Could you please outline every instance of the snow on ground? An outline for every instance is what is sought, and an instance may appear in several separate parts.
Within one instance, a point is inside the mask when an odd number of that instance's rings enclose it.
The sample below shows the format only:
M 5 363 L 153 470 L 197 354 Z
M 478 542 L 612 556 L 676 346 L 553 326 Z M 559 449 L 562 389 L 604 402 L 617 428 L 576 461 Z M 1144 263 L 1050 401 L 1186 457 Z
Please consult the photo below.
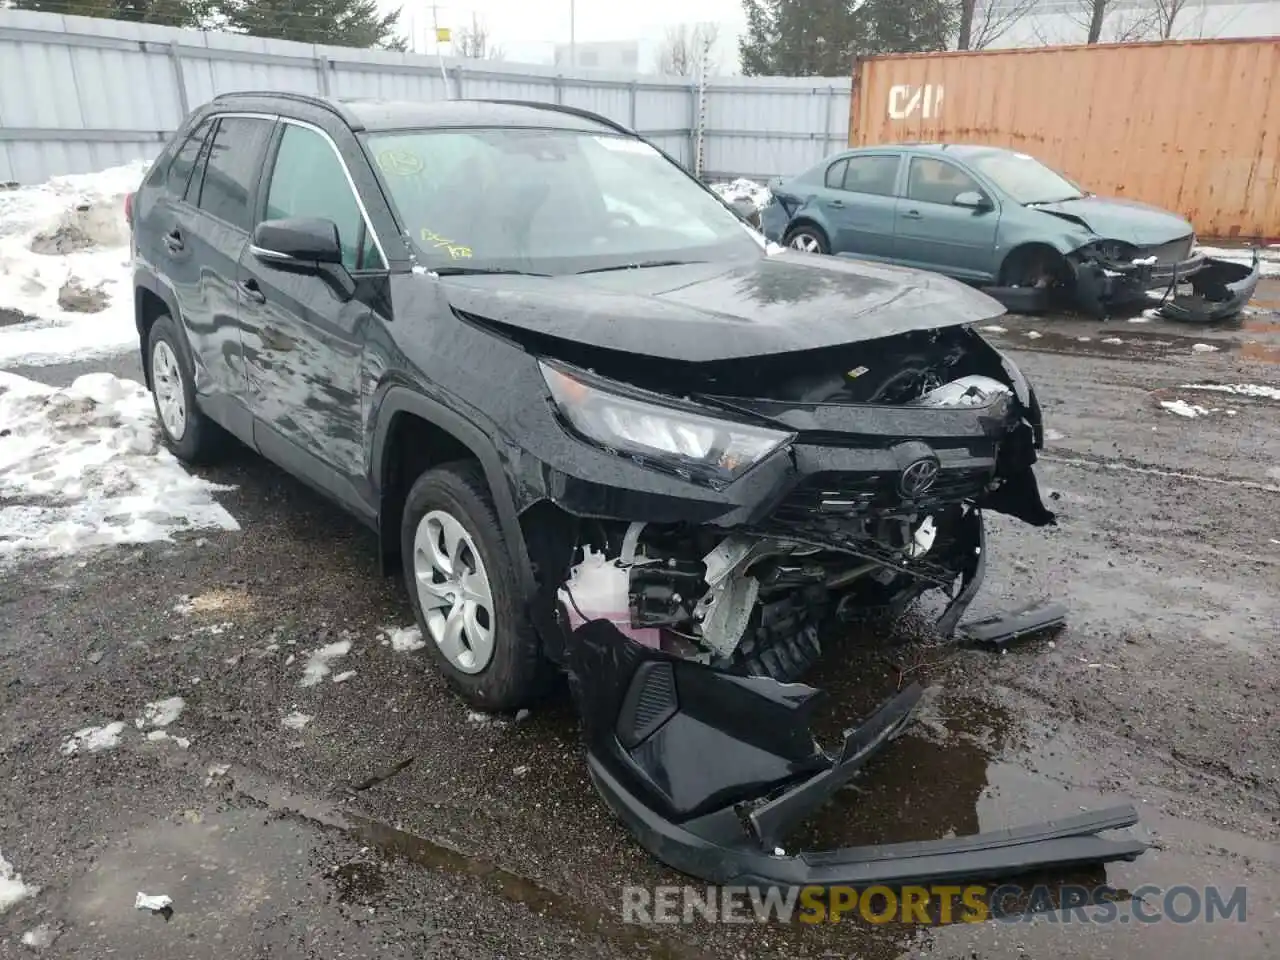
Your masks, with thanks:
M 327 645 L 314 651 L 309 655 L 300 684 L 305 687 L 313 686 L 317 684 L 331 672 L 331 661 L 344 656 L 350 651 L 352 644 L 350 640 L 341 640 Z
M 122 721 L 115 721 L 99 727 L 88 727 L 78 730 L 64 741 L 60 749 L 63 756 L 70 756 L 79 753 L 82 749 L 94 753 L 118 746 L 126 723 Z
M 39 888 L 25 883 L 22 877 L 0 853 L 0 915 L 20 901 L 39 892 Z
M 409 627 L 397 628 L 385 628 L 381 633 L 383 637 L 382 641 L 383 645 L 390 645 L 395 652 L 412 652 L 422 648 L 426 645 L 419 628 L 414 625 Z
M 748 201 L 757 209 L 763 208 L 769 201 L 771 194 L 767 186 L 748 179 L 741 178 L 728 182 L 718 182 L 709 184 L 710 188 L 726 200 L 732 202 L 736 200 Z
M 1192 390 L 1219 392 L 1254 398 L 1275 400 L 1280 401 L 1280 388 L 1272 386 L 1247 384 L 1183 384 L 1181 388 Z
M 1204 407 L 1190 404 L 1185 401 L 1179 399 L 1170 401 L 1160 401 L 1161 407 L 1170 412 L 1186 418 L 1195 418 L 1201 416 L 1207 416 L 1210 411 Z
M 152 398 L 142 385 L 103 373 L 84 375 L 67 388 L 56 389 L 13 374 L 0 372 L 0 504 L 0 559 L 23 550 L 65 553 L 100 545 L 168 540 L 176 531 L 198 529 L 239 530 L 236 521 L 213 498 L 213 492 L 228 489 L 189 474 L 160 443 Z
M 1253 252 L 1252 248 L 1242 247 L 1224 248 L 1199 246 L 1198 250 L 1206 256 L 1247 265 L 1252 265 Z M 1280 276 L 1280 250 L 1273 247 L 1259 248 L 1261 276 L 1268 277 Z
M 144 705 L 142 716 L 134 721 L 139 730 L 148 726 L 159 728 L 166 727 L 176 721 L 185 707 L 185 700 L 180 696 L 174 696 L 163 700 L 151 702 Z
M 0 191 L 0 323 L 0 365 L 42 365 L 108 354 L 133 347 L 136 341 L 130 281 L 129 233 L 124 213 L 124 196 L 137 188 L 146 172 L 146 164 L 138 162 L 92 174 L 57 177 L 39 186 Z M 104 309 L 97 312 L 68 311 L 59 304 L 59 293 L 69 281 L 76 281 L 81 289 L 100 290 L 108 298 Z M 34 319 L 14 323 L 23 314 Z

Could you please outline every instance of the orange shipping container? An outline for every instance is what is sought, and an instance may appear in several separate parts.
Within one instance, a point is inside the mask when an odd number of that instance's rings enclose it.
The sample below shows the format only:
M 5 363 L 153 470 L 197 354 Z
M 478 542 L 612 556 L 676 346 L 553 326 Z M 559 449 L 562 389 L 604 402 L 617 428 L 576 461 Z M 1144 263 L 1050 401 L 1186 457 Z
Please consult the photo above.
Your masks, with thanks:
M 1186 215 L 1202 237 L 1280 238 L 1280 38 L 1143 43 L 868 57 L 854 65 L 850 126 L 851 147 L 907 141 L 981 143 L 1016 148 L 1063 172 L 1093 193 L 1138 199 Z

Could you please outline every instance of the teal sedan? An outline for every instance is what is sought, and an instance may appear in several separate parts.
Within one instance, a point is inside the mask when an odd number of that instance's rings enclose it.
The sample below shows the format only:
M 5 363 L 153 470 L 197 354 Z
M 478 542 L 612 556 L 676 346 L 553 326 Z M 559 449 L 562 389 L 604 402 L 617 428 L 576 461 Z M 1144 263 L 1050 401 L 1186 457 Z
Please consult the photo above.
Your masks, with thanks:
M 1197 251 L 1193 224 L 1177 214 L 1135 201 L 1097 196 L 1027 154 L 989 146 L 950 144 L 906 144 L 843 150 L 799 175 L 770 182 L 771 197 L 760 212 L 760 226 L 768 239 L 805 252 L 850 256 L 930 270 L 981 286 L 1012 309 L 1032 313 L 1069 300 L 1095 315 L 1108 316 L 1110 308 L 1156 295 L 1168 315 L 1177 319 L 1216 320 L 1236 315 L 1252 295 L 1260 274 L 1256 256 L 1253 267 L 1207 258 Z

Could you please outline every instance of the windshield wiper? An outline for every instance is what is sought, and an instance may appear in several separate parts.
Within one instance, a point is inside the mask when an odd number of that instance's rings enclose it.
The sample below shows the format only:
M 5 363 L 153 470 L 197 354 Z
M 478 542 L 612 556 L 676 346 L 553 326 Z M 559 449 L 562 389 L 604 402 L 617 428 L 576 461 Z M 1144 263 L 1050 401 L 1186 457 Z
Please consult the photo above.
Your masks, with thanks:
M 603 267 L 593 268 L 576 272 L 580 275 L 586 274 L 634 269 L 652 268 L 693 264 L 707 262 L 699 260 L 692 261 L 682 260 L 650 260 Z
M 471 267 L 451 265 L 429 269 L 438 276 L 479 275 L 514 275 L 544 277 L 549 277 L 550 274 L 531 272 L 508 268 Z

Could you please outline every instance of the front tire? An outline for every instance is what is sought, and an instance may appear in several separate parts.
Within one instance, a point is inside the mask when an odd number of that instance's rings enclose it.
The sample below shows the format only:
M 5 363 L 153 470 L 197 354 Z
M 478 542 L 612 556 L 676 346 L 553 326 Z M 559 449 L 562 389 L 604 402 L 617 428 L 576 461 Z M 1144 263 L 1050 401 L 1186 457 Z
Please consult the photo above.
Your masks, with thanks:
M 803 252 L 822 254 L 830 254 L 831 249 L 829 241 L 824 231 L 814 225 L 803 224 L 793 228 L 787 232 L 784 238 L 784 246 Z
M 226 434 L 197 407 L 193 373 L 180 346 L 178 330 L 171 317 L 165 314 L 158 317 L 151 326 L 147 342 L 147 371 L 162 437 L 166 447 L 179 459 L 188 463 L 206 463 L 214 459 L 223 450 Z
M 536 631 L 519 602 L 515 563 L 504 539 L 483 472 L 478 463 L 461 461 L 424 472 L 412 486 L 403 511 L 401 537 L 403 565 L 410 599 L 431 659 L 452 688 L 470 704 L 485 711 L 513 710 L 532 703 L 544 693 L 553 670 L 544 657 Z

